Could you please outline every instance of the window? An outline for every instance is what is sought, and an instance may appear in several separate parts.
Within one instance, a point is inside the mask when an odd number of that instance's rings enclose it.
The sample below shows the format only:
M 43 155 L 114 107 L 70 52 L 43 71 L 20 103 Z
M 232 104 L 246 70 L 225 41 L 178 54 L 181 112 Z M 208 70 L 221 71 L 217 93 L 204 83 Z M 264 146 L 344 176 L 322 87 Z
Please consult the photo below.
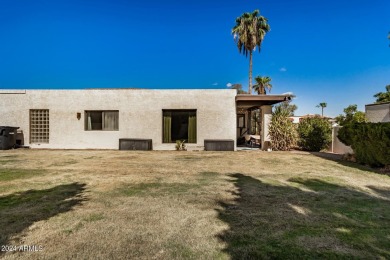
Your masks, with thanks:
M 173 143 L 177 140 L 184 140 L 188 143 L 197 143 L 197 131 L 196 110 L 163 110 L 163 143 Z
M 45 109 L 41 109 L 37 110 L 30 110 L 30 143 L 49 143 L 49 110 Z
M 90 130 L 116 131 L 120 130 L 119 129 L 119 111 L 85 111 L 85 130 L 89 131 Z

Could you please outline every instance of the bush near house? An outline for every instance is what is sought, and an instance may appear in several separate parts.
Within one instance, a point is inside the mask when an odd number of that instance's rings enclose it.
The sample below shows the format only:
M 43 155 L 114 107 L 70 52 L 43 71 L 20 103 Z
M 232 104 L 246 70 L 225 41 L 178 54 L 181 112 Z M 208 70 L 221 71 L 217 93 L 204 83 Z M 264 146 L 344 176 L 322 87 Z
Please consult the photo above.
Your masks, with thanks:
M 275 110 L 272 114 L 272 118 L 269 127 L 269 133 L 271 140 L 271 146 L 273 150 L 285 151 L 290 149 L 292 146 L 296 145 L 297 139 L 297 133 L 295 125 L 293 123 L 289 118 L 291 114 L 291 110 L 289 110 L 287 106 L 279 105 L 280 106 L 275 106 Z
M 328 147 L 331 141 L 331 126 L 327 119 L 320 116 L 311 117 L 305 118 L 299 123 L 298 127 L 298 131 L 299 139 L 298 144 L 302 149 L 310 151 L 319 151 Z
M 354 151 L 356 159 L 359 163 L 367 164 L 374 167 L 380 167 L 390 165 L 390 123 L 352 123 L 346 125 L 339 130 L 338 137 L 340 141 L 347 145 L 350 145 Z

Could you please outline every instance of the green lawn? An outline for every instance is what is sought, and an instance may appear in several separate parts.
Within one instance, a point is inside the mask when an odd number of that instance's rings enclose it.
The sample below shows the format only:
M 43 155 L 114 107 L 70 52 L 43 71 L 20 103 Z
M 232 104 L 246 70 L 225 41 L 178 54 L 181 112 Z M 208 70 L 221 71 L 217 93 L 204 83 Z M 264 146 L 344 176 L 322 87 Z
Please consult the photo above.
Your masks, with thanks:
M 323 158 L 312 154 L 285 152 L 161 152 L 13 150 L 0 152 L 0 245 L 6 246 L 34 245 L 43 247 L 41 252 L 0 252 L 0 257 L 12 259 L 118 258 L 163 259 L 250 259 L 276 258 L 303 259 L 328 258 L 361 258 L 390 259 L 390 177 L 376 173 L 368 168 L 351 163 Z

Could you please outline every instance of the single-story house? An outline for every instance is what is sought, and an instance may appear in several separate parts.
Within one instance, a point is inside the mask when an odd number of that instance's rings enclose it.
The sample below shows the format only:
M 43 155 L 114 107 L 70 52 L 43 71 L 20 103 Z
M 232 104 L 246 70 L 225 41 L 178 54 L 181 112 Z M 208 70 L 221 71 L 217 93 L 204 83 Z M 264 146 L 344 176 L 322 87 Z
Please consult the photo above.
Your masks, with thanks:
M 205 140 L 229 140 L 234 141 L 234 149 L 236 149 L 237 139 L 249 131 L 251 114 L 254 109 L 261 109 L 261 148 L 269 140 L 268 131 L 268 125 L 271 117 L 272 105 L 290 99 L 289 95 L 238 95 L 235 89 L 221 90 L 157 90 L 135 89 L 84 89 L 82 90 L 0 90 L 0 126 L 12 126 L 19 127 L 18 131 L 17 143 L 36 148 L 59 149 L 118 149 L 120 139 L 150 139 L 154 150 L 174 150 L 176 140 L 185 140 L 189 149 L 203 149 Z
M 306 118 L 319 117 L 325 118 L 329 120 L 329 122 L 333 124 L 336 121 L 330 117 L 324 116 L 318 115 L 320 114 L 305 114 L 307 115 L 299 116 L 291 116 L 289 117 L 291 121 L 295 124 L 297 124 L 301 122 L 302 120 Z
M 386 102 L 382 103 L 368 104 L 365 107 L 367 121 L 375 123 L 382 122 L 390 122 L 390 102 Z

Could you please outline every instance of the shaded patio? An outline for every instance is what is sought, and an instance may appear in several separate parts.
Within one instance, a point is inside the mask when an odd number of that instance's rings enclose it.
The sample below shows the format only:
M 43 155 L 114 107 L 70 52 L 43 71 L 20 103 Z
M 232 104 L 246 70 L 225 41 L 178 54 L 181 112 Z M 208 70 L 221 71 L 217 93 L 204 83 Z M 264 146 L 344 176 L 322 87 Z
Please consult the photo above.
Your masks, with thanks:
M 238 94 L 235 99 L 236 101 L 237 125 L 237 132 L 236 139 L 238 147 L 250 146 L 251 148 L 258 147 L 259 149 L 266 150 L 270 144 L 270 139 L 268 135 L 268 125 L 271 119 L 272 111 L 272 105 L 282 102 L 291 100 L 292 95 L 260 95 Z

